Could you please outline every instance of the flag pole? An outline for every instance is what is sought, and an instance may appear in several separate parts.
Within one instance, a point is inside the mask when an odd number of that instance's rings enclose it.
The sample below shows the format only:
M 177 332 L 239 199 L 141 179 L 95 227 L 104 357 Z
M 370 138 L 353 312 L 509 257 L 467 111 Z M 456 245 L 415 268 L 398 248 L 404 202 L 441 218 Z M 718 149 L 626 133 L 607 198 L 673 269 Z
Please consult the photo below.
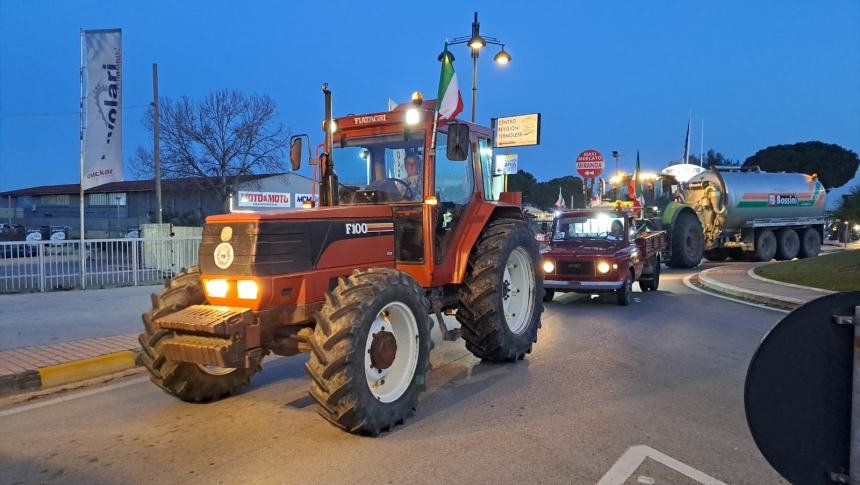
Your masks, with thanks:
M 80 192 L 79 196 L 80 202 L 80 236 L 79 243 L 81 288 L 86 290 L 85 271 L 85 226 L 84 177 L 84 103 L 85 96 L 84 89 L 84 40 L 85 32 L 82 28 L 80 31 L 80 73 L 79 77 L 80 83 L 80 97 L 79 101 L 80 117 L 80 131 L 79 135 L 80 147 L 79 157 L 80 165 Z

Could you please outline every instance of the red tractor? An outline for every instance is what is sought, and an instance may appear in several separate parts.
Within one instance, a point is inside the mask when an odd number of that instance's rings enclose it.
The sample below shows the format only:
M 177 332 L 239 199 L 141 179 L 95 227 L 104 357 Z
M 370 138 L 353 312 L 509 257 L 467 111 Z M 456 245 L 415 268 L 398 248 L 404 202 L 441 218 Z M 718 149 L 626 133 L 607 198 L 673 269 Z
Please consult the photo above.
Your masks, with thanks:
M 198 265 L 175 277 L 153 299 L 152 309 L 143 315 L 142 358 L 153 382 L 168 393 L 188 402 L 210 402 L 233 394 L 260 371 L 262 358 L 270 352 L 286 356 L 309 351 L 310 392 L 324 418 L 350 432 L 375 435 L 403 422 L 414 413 L 419 395 L 426 387 L 434 315 L 445 338 L 463 337 L 468 350 L 483 360 L 512 363 L 530 352 L 540 326 L 543 290 L 537 243 L 519 207 L 519 194 L 499 192 L 499 180 L 492 175 L 492 132 L 488 128 L 456 120 L 437 120 L 433 102 L 424 103 L 420 98 L 393 111 L 335 118 L 331 117 L 331 95 L 326 86 L 325 149 L 318 159 L 320 206 L 296 211 L 216 215 L 206 218 Z M 294 137 L 290 156 L 295 169 L 301 161 L 302 137 Z M 462 327 L 456 331 L 445 329 L 442 313 L 455 315 Z

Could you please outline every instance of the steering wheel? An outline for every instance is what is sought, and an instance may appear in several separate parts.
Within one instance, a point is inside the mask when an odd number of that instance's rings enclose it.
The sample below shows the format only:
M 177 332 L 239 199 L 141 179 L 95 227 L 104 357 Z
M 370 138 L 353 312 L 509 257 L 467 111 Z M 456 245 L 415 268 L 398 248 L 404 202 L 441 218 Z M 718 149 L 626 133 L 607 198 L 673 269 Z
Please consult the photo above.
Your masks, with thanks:
M 390 181 L 395 183 L 395 184 L 399 183 L 405 187 L 405 192 L 404 190 L 403 197 L 407 200 L 412 200 L 415 194 L 411 187 L 407 183 L 400 179 L 396 178 L 384 178 L 379 180 L 375 182 Z

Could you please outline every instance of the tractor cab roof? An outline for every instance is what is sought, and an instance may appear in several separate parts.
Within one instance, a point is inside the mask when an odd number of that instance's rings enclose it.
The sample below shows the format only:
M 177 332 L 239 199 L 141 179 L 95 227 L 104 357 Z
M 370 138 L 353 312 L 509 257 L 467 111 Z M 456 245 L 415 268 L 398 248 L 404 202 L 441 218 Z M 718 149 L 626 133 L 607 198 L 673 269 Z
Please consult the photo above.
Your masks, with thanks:
M 337 133 L 348 130 L 365 130 L 373 132 L 385 132 L 392 125 L 421 126 L 425 124 L 432 124 L 435 112 L 436 100 L 424 100 L 419 108 L 411 102 L 398 104 L 393 110 L 382 112 L 362 114 L 351 114 L 335 118 L 336 128 L 335 139 L 339 138 Z M 469 125 L 471 132 L 491 137 L 491 128 L 455 118 L 456 122 Z M 407 119 L 407 113 L 412 109 L 417 110 L 419 116 L 417 121 Z M 448 124 L 453 120 L 441 120 L 437 123 L 437 127 L 442 127 Z

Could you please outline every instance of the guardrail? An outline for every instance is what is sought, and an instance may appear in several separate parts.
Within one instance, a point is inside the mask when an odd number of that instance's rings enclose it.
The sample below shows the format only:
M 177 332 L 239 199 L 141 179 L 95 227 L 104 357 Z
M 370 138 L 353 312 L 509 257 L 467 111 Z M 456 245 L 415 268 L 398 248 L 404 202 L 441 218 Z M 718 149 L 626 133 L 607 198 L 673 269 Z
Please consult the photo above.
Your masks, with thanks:
M 200 237 L 170 237 L 164 238 L 91 239 L 84 240 L 85 264 L 81 268 L 81 244 L 79 240 L 55 241 L 30 241 L 0 242 L 0 293 L 41 292 L 81 288 L 82 277 L 86 288 L 96 288 L 156 284 L 178 273 L 183 269 L 197 264 Z

